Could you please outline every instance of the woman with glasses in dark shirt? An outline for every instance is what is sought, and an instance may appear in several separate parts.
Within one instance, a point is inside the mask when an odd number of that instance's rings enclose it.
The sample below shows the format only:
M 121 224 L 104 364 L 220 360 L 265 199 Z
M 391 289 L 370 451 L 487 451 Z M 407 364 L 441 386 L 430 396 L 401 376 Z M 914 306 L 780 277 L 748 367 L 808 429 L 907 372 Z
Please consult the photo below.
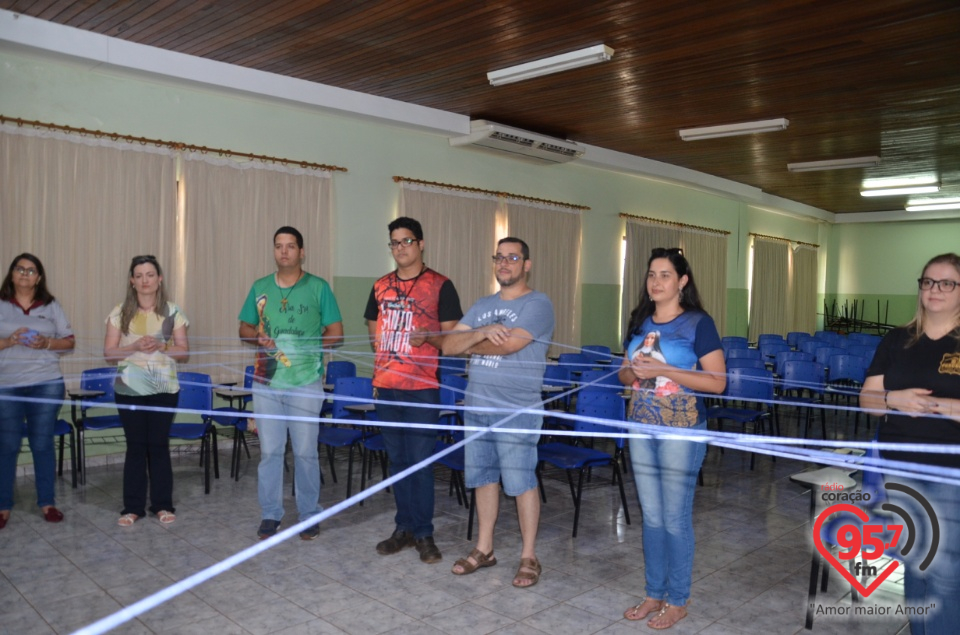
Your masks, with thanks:
M 869 369 L 860 396 L 862 406 L 883 417 L 879 426 L 878 437 L 879 442 L 960 446 L 960 256 L 950 253 L 934 257 L 927 263 L 919 280 L 918 304 L 914 319 L 905 326 L 891 330 L 880 343 Z M 916 522 L 916 546 L 905 560 L 904 595 L 908 607 L 934 607 L 922 614 L 910 615 L 912 634 L 955 632 L 960 621 L 960 520 L 960 487 L 952 484 L 891 475 L 885 481 L 907 486 L 928 500 L 939 524 L 939 539 L 931 535 L 928 513 L 913 495 L 895 490 L 884 490 L 891 502 L 905 507 Z M 945 468 L 960 469 L 960 454 L 881 450 L 882 458 Z M 925 567 L 923 562 L 932 546 L 936 553 Z

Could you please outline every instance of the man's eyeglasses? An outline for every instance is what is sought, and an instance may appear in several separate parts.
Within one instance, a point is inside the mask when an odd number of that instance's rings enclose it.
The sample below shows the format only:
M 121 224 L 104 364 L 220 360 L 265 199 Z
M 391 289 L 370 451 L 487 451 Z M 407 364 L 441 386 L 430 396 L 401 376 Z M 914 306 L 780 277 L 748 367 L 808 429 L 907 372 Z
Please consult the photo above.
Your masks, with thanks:
M 38 271 L 34 268 L 25 268 L 18 266 L 14 269 L 19 275 L 31 277 L 37 275 Z
M 930 290 L 935 286 L 942 292 L 949 293 L 955 290 L 960 283 L 953 280 L 936 280 L 928 278 L 921 278 L 917 280 L 920 290 Z
M 523 256 L 518 254 L 511 254 L 505 255 L 497 254 L 492 257 L 493 262 L 499 265 L 504 262 L 508 262 L 514 264 L 522 260 L 523 260 Z
M 386 245 L 392 250 L 397 250 L 401 245 L 405 246 L 409 246 L 418 241 L 414 238 L 407 237 L 400 240 L 392 240 Z
M 651 258 L 660 258 L 675 255 L 682 255 L 683 253 L 682 249 L 678 248 L 654 248 L 651 253 Z

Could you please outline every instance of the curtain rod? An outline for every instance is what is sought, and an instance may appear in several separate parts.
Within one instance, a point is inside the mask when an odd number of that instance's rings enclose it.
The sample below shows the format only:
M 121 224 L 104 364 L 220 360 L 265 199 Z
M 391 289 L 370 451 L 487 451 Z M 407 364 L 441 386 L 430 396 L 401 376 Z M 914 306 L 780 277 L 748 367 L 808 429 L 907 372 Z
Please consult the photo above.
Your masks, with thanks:
M 747 235 L 772 240 L 779 241 L 816 248 L 820 248 L 818 244 L 809 243 L 801 241 L 792 240 L 780 237 L 772 236 L 751 232 Z
M 562 207 L 579 210 L 590 210 L 590 207 L 551 200 L 537 198 L 505 192 L 434 182 L 416 179 L 400 176 L 393 176 L 394 182 L 405 182 L 436 187 L 461 191 L 485 194 L 552 205 Z
M 231 156 L 258 160 L 266 162 L 288 164 L 303 168 L 309 168 L 327 171 L 337 171 L 348 172 L 347 168 L 331 165 L 308 162 L 240 152 L 231 150 L 211 148 L 178 142 L 138 137 L 116 133 L 111 133 L 43 122 L 7 117 L 0 114 L 0 123 L 15 123 L 18 127 L 27 126 L 50 129 L 82 135 L 91 135 L 98 138 L 104 137 L 114 141 L 121 140 L 145 145 L 164 146 L 177 150 L 195 151 L 205 154 L 210 153 L 222 156 Z
M 677 222 L 663 220 L 642 216 L 633 215 L 625 213 L 620 213 L 618 217 L 622 218 L 639 220 L 650 223 L 671 226 L 688 229 L 694 229 L 706 232 L 724 235 L 730 235 L 729 231 L 722 230 Z

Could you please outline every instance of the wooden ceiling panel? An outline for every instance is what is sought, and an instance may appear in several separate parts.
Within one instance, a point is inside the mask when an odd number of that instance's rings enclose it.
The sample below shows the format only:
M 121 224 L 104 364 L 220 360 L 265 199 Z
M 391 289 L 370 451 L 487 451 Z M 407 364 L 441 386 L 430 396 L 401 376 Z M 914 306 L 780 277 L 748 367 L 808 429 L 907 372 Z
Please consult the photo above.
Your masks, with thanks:
M 953 0 L 841 0 L 826 4 L 787 0 L 747 3 L 737 0 L 659 2 L 654 0 L 531 0 L 355 1 L 280 0 L 103 0 L 0 0 L 0 8 L 143 44 L 486 119 L 674 164 L 758 187 L 770 193 L 838 213 L 890 210 L 902 207 L 904 199 L 866 199 L 858 194 L 862 178 L 933 170 L 940 176 L 944 194 L 960 195 L 960 67 L 955 60 L 960 44 L 960 4 Z M 501 87 L 491 87 L 486 72 L 600 43 L 617 50 L 609 63 Z M 786 116 L 791 125 L 784 132 L 686 143 L 678 139 L 678 129 Z M 786 163 L 864 155 L 882 156 L 879 168 L 796 174 L 787 171 Z

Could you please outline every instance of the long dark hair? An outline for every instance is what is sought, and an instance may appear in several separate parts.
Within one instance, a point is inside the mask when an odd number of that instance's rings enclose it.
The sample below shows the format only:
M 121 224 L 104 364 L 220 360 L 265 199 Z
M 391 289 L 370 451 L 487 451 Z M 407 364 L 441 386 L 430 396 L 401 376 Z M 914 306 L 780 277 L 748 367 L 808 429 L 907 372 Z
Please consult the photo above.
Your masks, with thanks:
M 46 305 L 54 301 L 55 297 L 47 290 L 45 270 L 39 258 L 29 253 L 24 252 L 15 257 L 11 263 L 7 273 L 0 288 L 0 300 L 11 300 L 15 299 L 16 291 L 13 282 L 13 273 L 19 261 L 23 259 L 29 260 L 35 267 L 39 277 L 34 292 L 34 302 L 39 301 L 42 305 Z
M 129 334 L 129 325 L 139 309 L 138 296 L 134 285 L 128 281 L 126 295 L 121 308 L 121 332 L 125 335 Z M 133 257 L 129 270 L 129 278 L 133 277 L 135 268 L 143 264 L 151 264 L 155 269 L 158 276 L 162 278 L 163 274 L 161 267 L 155 256 L 151 255 L 142 255 Z M 153 310 L 159 317 L 168 317 L 167 295 L 161 279 L 156 296 L 156 302 Z
M 680 297 L 680 307 L 686 311 L 704 311 L 691 268 L 680 248 L 654 248 L 647 263 L 648 273 L 653 260 L 661 258 L 667 258 L 674 268 L 679 278 L 687 276 L 689 282 L 683 287 Z M 626 334 L 628 338 L 639 333 L 645 319 L 654 314 L 656 306 L 646 291 L 647 281 L 645 277 L 638 304 L 632 312 Z

